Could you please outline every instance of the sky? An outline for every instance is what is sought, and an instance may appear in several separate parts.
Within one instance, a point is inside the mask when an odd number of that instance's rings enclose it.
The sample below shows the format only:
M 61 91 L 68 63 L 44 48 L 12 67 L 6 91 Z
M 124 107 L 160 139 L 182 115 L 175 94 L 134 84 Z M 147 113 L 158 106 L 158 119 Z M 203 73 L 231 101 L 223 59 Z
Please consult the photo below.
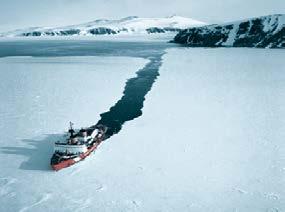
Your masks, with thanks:
M 0 0 L 0 31 L 6 31 L 14 29 L 35 26 L 61 26 L 86 22 L 101 18 L 111 18 L 115 19 L 135 15 L 141 17 L 164 17 L 172 15 L 178 15 L 192 18 L 209 23 L 223 22 L 270 14 L 285 13 L 285 0 Z

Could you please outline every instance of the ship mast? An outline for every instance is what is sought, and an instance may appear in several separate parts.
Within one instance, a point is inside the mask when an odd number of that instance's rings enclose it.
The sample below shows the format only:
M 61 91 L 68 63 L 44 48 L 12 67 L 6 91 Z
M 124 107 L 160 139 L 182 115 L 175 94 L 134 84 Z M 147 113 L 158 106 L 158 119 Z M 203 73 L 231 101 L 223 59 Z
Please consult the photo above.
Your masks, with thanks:
M 70 120 L 70 124 L 69 122 L 70 126 L 70 128 L 68 132 L 70 133 L 70 137 L 73 137 L 75 132 L 73 128 L 74 122 L 73 124 Z

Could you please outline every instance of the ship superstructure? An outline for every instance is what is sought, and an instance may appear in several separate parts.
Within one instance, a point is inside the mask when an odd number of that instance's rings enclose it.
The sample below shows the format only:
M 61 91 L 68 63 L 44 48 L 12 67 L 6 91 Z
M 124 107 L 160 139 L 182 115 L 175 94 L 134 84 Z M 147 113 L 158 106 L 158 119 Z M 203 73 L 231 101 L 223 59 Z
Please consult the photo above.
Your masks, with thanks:
M 105 134 L 107 130 L 107 127 L 100 125 L 96 125 L 89 128 L 81 129 L 77 132 L 74 130 L 72 121 L 70 123 L 70 127 L 66 136 L 67 138 L 62 141 L 55 142 L 54 147 L 54 153 L 51 159 L 51 165 L 53 169 L 57 171 L 61 169 L 72 165 L 84 159 L 92 153 L 100 144 L 106 137 Z

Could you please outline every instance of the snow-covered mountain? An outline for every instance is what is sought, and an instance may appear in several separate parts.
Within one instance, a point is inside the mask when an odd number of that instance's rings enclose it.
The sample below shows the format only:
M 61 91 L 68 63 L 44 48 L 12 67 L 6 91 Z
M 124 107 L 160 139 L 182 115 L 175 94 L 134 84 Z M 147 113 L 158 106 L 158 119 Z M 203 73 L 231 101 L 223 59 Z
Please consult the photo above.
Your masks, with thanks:
M 86 23 L 82 24 L 55 28 L 37 27 L 14 31 L 3 34 L 2 36 L 61 36 L 82 35 L 80 36 L 89 35 L 115 34 L 124 33 L 126 34 L 131 33 L 154 33 L 177 32 L 183 29 L 188 28 L 194 26 L 200 26 L 205 24 L 205 23 L 189 18 L 178 16 L 172 16 L 164 18 L 140 18 L 136 16 L 131 16 L 117 20 L 113 20 L 101 19 Z
M 220 47 L 224 46 L 237 47 L 248 47 L 271 48 L 285 48 L 285 14 L 275 14 L 277 15 L 272 15 L 255 18 L 223 24 L 209 25 L 198 27 L 193 27 L 182 31 L 178 33 L 174 39 L 174 42 L 184 44 L 195 47 Z

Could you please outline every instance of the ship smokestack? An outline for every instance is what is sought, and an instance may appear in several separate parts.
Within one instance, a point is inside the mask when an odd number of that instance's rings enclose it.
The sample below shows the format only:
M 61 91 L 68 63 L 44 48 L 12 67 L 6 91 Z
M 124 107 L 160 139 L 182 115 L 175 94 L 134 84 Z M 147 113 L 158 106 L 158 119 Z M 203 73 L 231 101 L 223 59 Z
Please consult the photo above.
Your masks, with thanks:
M 87 140 L 87 131 L 83 131 L 82 134 L 84 141 L 85 143 Z

